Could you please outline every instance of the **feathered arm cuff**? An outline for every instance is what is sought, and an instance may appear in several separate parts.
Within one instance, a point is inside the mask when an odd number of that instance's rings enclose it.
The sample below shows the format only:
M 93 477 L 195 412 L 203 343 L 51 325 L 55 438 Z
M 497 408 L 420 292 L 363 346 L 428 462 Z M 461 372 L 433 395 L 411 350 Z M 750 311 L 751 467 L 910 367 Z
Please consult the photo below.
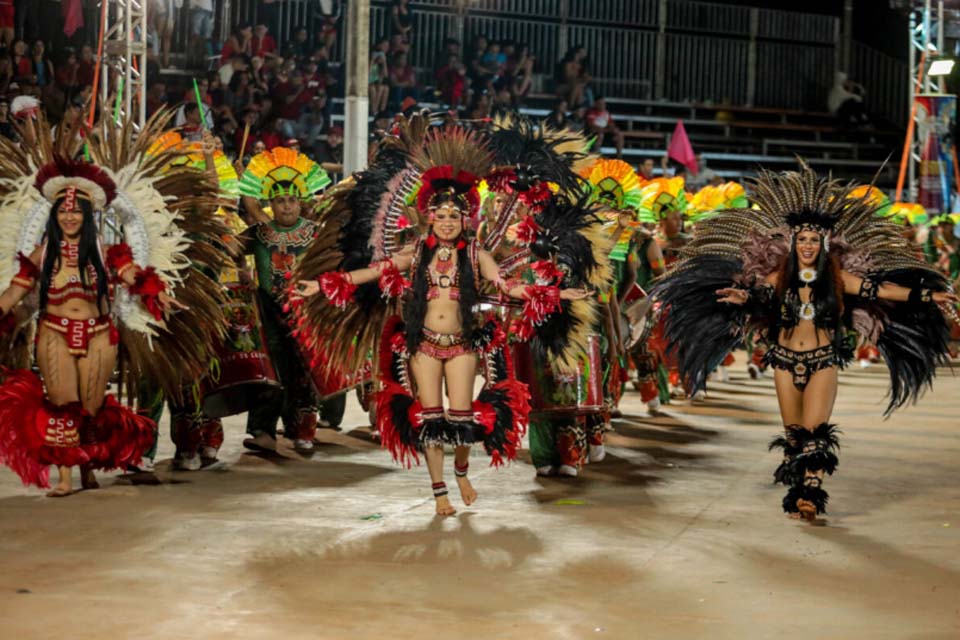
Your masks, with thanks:
M 353 283 L 349 273 L 341 271 L 323 273 L 318 279 L 320 289 L 333 305 L 342 309 L 353 299 L 353 294 L 357 291 L 357 286 Z
M 399 296 L 412 287 L 411 281 L 403 276 L 402 272 L 397 268 L 393 261 L 388 259 L 381 262 L 373 266 L 380 272 L 378 283 L 383 295 L 390 298 L 394 298 Z
M 33 289 L 36 283 L 37 278 L 40 274 L 38 267 L 26 256 L 21 252 L 17 254 L 17 259 L 19 263 L 19 270 L 13 278 L 11 283 L 28 290 Z
M 526 341 L 533 337 L 536 327 L 540 325 L 553 313 L 561 311 L 560 294 L 559 286 L 529 285 L 524 290 L 523 298 L 526 300 L 520 316 L 514 326 L 518 338 L 522 341 Z
M 121 243 L 112 246 L 108 249 L 106 259 L 107 267 L 115 273 L 122 279 L 124 274 L 127 270 L 136 266 L 134 262 L 133 254 L 131 248 L 125 243 Z
M 166 291 L 166 285 L 158 275 L 153 267 L 146 267 L 148 268 L 139 270 L 129 288 L 130 293 L 140 297 L 141 302 L 156 320 L 161 320 L 163 313 L 163 309 L 159 301 L 159 296 Z

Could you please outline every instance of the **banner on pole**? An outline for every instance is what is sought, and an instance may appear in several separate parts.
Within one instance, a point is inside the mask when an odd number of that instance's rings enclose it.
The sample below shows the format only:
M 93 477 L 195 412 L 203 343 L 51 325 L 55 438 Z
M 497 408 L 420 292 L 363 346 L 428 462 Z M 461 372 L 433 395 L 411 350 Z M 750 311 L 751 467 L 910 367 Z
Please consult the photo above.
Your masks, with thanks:
M 921 94 L 916 97 L 916 113 L 917 139 L 920 144 L 920 155 L 918 188 L 919 202 L 929 213 L 948 213 L 951 209 L 951 196 L 954 173 L 952 150 L 953 146 L 952 133 L 956 116 L 956 96 L 943 94 Z

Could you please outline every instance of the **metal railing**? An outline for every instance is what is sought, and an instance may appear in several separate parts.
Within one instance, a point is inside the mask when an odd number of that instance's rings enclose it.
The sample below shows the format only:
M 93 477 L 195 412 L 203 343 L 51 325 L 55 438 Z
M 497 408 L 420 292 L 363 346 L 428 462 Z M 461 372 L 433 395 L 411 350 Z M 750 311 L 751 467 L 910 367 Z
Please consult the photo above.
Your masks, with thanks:
M 855 42 L 852 49 L 852 64 L 848 71 L 850 78 L 863 84 L 866 90 L 865 102 L 868 110 L 899 126 L 905 126 L 909 116 L 909 71 L 907 63 Z
M 747 69 L 748 41 L 667 33 L 666 38 L 666 52 L 665 97 L 673 101 L 716 102 L 724 104 L 745 104 L 747 100 Z

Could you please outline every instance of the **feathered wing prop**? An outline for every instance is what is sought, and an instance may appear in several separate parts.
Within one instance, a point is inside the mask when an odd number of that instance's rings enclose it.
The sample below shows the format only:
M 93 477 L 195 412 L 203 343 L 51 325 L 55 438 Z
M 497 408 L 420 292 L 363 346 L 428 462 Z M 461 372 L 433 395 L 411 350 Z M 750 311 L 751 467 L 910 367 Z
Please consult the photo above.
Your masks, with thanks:
M 425 116 L 417 115 L 400 123 L 398 135 L 385 139 L 374 162 L 366 169 L 328 189 L 321 200 L 318 236 L 300 261 L 294 280 L 315 279 L 321 274 L 339 270 L 347 271 L 363 268 L 375 261 L 387 258 L 404 246 L 404 235 L 417 229 L 415 210 L 407 204 L 418 186 L 419 171 L 411 162 L 411 152 L 422 145 L 430 120 Z M 325 354 L 324 360 L 331 368 L 344 371 L 359 370 L 370 353 L 375 352 L 381 331 L 395 304 L 382 296 L 377 281 L 359 286 L 353 296 L 354 303 L 340 309 L 321 294 L 308 299 L 297 309 L 300 339 L 312 351 Z
M 794 226 L 812 224 L 829 230 L 829 251 L 839 253 L 841 268 L 855 275 L 912 287 L 917 283 L 934 290 L 945 290 L 947 282 L 918 258 L 896 225 L 877 215 L 878 204 L 867 195 L 858 197 L 854 187 L 818 177 L 804 164 L 799 172 L 776 174 L 764 171 L 751 185 L 754 208 L 723 211 L 700 221 L 674 269 L 653 287 L 655 300 L 669 309 L 665 327 L 669 348 L 677 350 L 681 372 L 690 388 L 699 388 L 708 374 L 739 341 L 749 326 L 765 330 L 770 313 L 778 312 L 754 301 L 740 307 L 717 302 L 716 289 L 732 286 L 754 287 L 779 268 L 789 253 Z M 916 397 L 932 380 L 936 365 L 945 362 L 948 325 L 934 305 L 911 308 L 903 303 L 871 302 L 855 296 L 845 296 L 846 315 L 858 331 L 876 336 L 877 344 L 888 363 L 891 377 L 889 412 Z
M 115 303 L 122 343 L 127 356 L 125 376 L 130 392 L 134 392 L 141 379 L 163 388 L 172 397 L 179 397 L 184 384 L 202 378 L 213 356 L 212 348 L 223 336 L 226 324 L 222 309 L 225 301 L 216 275 L 235 249 L 232 231 L 213 213 L 221 206 L 230 206 L 230 199 L 221 199 L 217 182 L 193 166 L 173 166 L 181 152 L 175 148 L 150 150 L 169 124 L 172 113 L 163 111 L 154 116 L 136 136 L 130 121 L 119 127 L 110 120 L 103 121 L 94 128 L 87 140 L 92 159 L 110 174 L 119 189 L 111 224 L 132 250 L 136 262 L 143 267 L 154 267 L 172 295 L 188 307 L 157 321 L 124 289 L 119 290 Z

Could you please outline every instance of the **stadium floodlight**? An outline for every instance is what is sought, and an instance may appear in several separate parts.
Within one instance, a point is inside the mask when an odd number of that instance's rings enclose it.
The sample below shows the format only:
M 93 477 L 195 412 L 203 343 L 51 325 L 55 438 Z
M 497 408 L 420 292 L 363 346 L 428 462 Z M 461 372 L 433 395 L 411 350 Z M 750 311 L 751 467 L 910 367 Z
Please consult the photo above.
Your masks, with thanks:
M 933 61 L 928 72 L 929 76 L 933 77 L 950 75 L 953 69 L 955 63 L 955 59 L 942 58 Z

